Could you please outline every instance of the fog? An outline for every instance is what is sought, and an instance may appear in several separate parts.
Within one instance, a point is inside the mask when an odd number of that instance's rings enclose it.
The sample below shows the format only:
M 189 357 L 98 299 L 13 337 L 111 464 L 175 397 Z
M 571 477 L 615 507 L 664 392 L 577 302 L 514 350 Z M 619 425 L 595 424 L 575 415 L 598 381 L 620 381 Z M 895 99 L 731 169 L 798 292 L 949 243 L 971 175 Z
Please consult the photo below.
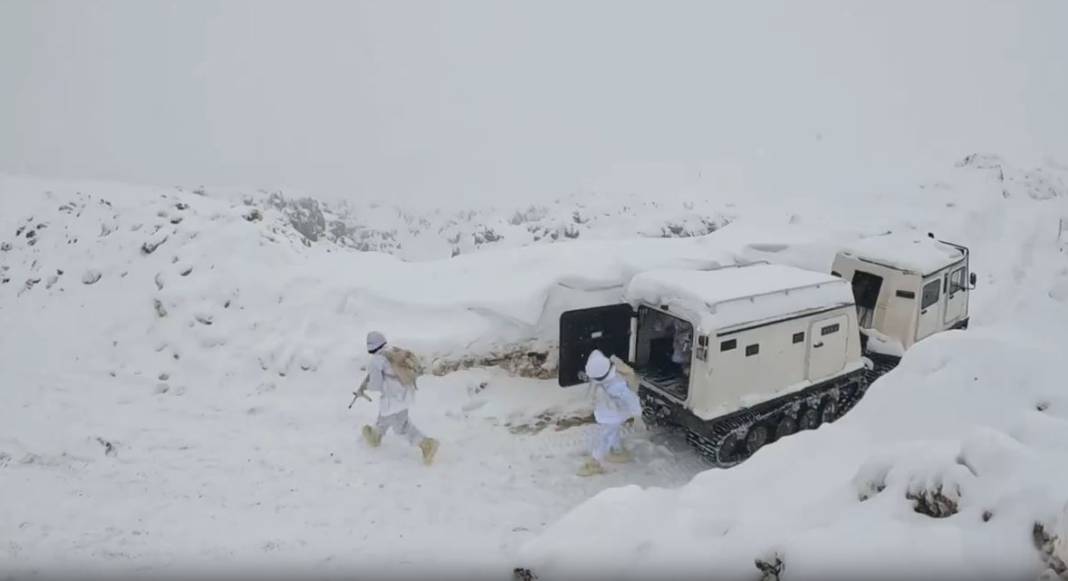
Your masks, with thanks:
M 955 160 L 973 151 L 991 151 L 1036 164 L 1048 158 L 1068 162 L 1068 43 L 1068 3 L 1057 1 L 738 2 L 734 1 L 383 1 L 373 2 L 113 1 L 63 2 L 0 0 L 0 171 L 70 178 L 91 178 L 163 184 L 220 184 L 303 189 L 320 195 L 417 201 L 450 199 L 515 201 L 587 190 L 715 193 L 720 188 L 785 192 L 849 187 Z

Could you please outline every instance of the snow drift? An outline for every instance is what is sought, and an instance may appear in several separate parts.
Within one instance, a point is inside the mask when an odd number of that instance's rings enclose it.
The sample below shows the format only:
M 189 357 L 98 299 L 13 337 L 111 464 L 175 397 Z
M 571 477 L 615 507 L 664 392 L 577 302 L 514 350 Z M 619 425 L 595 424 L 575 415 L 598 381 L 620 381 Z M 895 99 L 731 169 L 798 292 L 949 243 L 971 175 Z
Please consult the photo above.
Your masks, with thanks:
M 526 548 L 536 572 L 543 579 L 583 576 L 633 578 L 666 575 L 678 578 L 706 577 L 708 570 L 728 578 L 758 578 L 755 560 L 780 560 L 785 566 L 783 579 L 908 578 L 921 574 L 926 578 L 1035 579 L 1043 564 L 1032 538 L 1036 526 L 1056 531 L 1068 498 L 1064 483 L 1068 480 L 1068 394 L 1064 389 L 1060 350 L 1022 340 L 1007 341 L 983 332 L 953 332 L 919 343 L 899 368 L 880 379 L 852 412 L 838 422 L 770 446 L 736 469 L 706 471 L 678 491 L 627 488 L 604 492 L 553 525 Z
M 967 575 L 1033 579 L 1044 571 L 1063 571 L 1068 528 L 1064 438 L 1068 430 L 1061 362 L 1068 339 L 1068 265 L 1057 235 L 1066 195 L 1060 166 L 1019 169 L 994 156 L 971 156 L 937 177 L 886 196 L 768 198 L 728 193 L 660 209 L 695 224 L 707 220 L 723 226 L 699 236 L 637 237 L 658 230 L 664 216 L 597 197 L 553 205 L 547 214 L 516 218 L 517 208 L 479 210 L 473 222 L 450 224 L 457 212 L 407 213 L 421 232 L 453 231 L 474 238 L 482 222 L 571 219 L 582 203 L 582 234 L 533 242 L 506 235 L 454 255 L 453 243 L 430 236 L 362 252 L 341 220 L 404 213 L 387 208 L 352 209 L 348 219 L 324 206 L 258 193 L 0 178 L 0 380 L 7 404 L 0 409 L 0 532 L 6 564 L 19 569 L 91 566 L 100 569 L 270 563 L 371 572 L 392 563 L 400 574 L 437 569 L 508 577 L 514 565 L 528 567 L 542 578 L 680 573 L 757 578 L 756 561 L 788 578 Z M 589 410 L 584 392 L 480 368 L 427 378 L 414 417 L 443 443 L 438 466 L 424 471 L 400 443 L 371 453 L 355 443 L 357 427 L 374 416 L 371 407 L 344 408 L 365 364 L 364 334 L 375 327 L 445 372 L 497 358 L 508 351 L 551 358 L 560 311 L 619 300 L 634 274 L 654 268 L 697 269 L 761 260 L 827 272 L 837 248 L 888 231 L 937 236 L 970 246 L 979 284 L 971 303 L 972 329 L 924 341 L 841 422 L 776 443 L 736 469 L 712 471 L 666 434 L 631 435 L 639 461 L 592 482 L 574 477 L 585 441 L 582 425 Z

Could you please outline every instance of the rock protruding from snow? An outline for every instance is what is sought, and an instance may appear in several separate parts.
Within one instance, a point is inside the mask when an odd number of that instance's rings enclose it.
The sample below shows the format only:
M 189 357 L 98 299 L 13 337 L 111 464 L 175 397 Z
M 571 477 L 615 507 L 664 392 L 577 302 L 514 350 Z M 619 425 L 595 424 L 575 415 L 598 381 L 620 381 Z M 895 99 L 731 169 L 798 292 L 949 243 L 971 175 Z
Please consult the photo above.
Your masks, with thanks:
M 1047 567 L 1041 579 L 1047 579 L 1051 581 L 1055 579 L 1063 580 L 1068 578 L 1068 550 L 1068 536 L 1062 536 L 1065 532 L 1057 530 L 1051 533 L 1043 523 L 1036 523 L 1033 528 L 1033 539 L 1035 547 L 1039 553 L 1040 557 Z M 1063 522 L 1063 516 L 1059 520 Z

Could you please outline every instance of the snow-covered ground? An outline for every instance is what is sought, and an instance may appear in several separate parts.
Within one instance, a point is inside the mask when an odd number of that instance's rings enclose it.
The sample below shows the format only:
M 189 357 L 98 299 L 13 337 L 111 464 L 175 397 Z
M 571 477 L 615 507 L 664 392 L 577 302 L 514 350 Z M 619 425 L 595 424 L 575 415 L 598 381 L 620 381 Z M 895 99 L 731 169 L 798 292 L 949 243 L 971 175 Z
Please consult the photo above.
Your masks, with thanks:
M 773 196 L 726 194 L 669 203 L 587 195 L 539 208 L 418 211 L 381 207 L 340 209 L 269 193 L 0 178 L 0 387 L 0 563 L 4 569 L 267 566 L 317 567 L 320 571 L 465 572 L 509 577 L 514 566 L 528 567 L 543 579 L 610 574 L 642 576 L 665 571 L 759 578 L 753 559 L 782 560 L 788 579 L 938 573 L 1035 579 L 1046 566 L 1033 538 L 1036 528 L 1058 538 L 1047 552 L 1065 554 L 1068 537 L 1068 393 L 1059 365 L 1068 349 L 1068 259 L 1057 237 L 1068 199 L 1064 167 L 1018 168 L 994 156 L 979 155 L 886 194 Z M 631 434 L 639 460 L 593 480 L 575 476 L 585 441 L 590 403 L 584 390 L 480 367 L 423 378 L 414 419 L 443 444 L 434 467 L 421 466 L 417 452 L 394 438 L 372 451 L 358 440 L 358 427 L 375 416 L 366 400 L 345 409 L 366 361 L 363 335 L 376 327 L 444 373 L 464 359 L 519 354 L 551 370 L 557 317 L 564 309 L 616 301 L 630 277 L 650 268 L 699 268 L 742 261 L 765 260 L 827 272 L 836 249 L 865 236 L 911 229 L 970 245 L 979 282 L 971 304 L 972 329 L 923 341 L 842 421 L 773 445 L 733 470 L 710 470 L 672 433 Z M 916 512 L 913 505 L 940 488 L 959 512 L 940 520 Z

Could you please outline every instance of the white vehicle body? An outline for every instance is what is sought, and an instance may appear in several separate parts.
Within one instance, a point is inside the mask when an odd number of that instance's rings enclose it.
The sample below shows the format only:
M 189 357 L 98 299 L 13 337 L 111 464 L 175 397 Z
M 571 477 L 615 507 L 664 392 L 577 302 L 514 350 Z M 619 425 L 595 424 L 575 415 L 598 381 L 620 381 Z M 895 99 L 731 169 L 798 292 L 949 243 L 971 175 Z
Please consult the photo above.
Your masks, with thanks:
M 968 308 L 970 291 L 974 288 L 975 278 L 969 271 L 969 253 L 967 248 L 930 238 L 907 235 L 886 235 L 864 239 L 837 254 L 832 267 L 832 274 L 851 282 L 857 307 L 859 324 L 866 337 L 876 336 L 880 345 L 890 343 L 895 347 L 881 353 L 899 356 L 916 342 L 940 331 L 967 327 L 969 318 Z
M 580 383 L 579 369 L 592 349 L 597 348 L 631 362 L 641 378 L 642 386 L 690 412 L 700 420 L 710 420 L 864 370 L 856 312 L 850 283 L 837 277 L 787 266 L 760 263 L 705 271 L 681 270 L 654 270 L 639 274 L 627 285 L 622 304 L 565 313 L 561 320 L 561 386 Z M 669 349 L 661 323 L 671 318 L 691 333 L 688 374 L 664 372 L 664 349 Z

